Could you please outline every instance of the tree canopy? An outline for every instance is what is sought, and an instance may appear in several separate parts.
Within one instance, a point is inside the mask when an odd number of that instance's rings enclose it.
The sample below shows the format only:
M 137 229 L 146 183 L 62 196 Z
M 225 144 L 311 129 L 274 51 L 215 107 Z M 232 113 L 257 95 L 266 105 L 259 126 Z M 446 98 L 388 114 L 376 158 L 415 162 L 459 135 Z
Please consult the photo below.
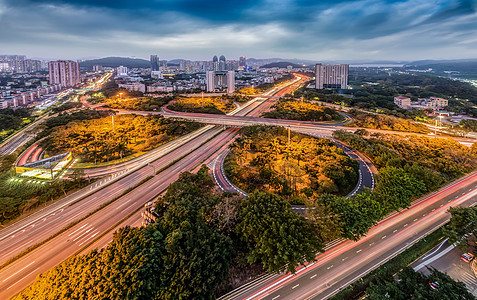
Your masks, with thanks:
M 265 192 L 254 192 L 243 202 L 240 213 L 240 221 L 237 227 L 239 232 L 251 250 L 248 258 L 250 262 L 261 262 L 266 270 L 272 272 L 276 272 L 284 270 L 294 272 L 296 267 L 308 261 L 314 260 L 318 252 L 322 250 L 323 245 L 313 231 L 312 226 L 301 217 L 293 212 L 289 203 L 278 195 Z
M 449 276 L 434 269 L 430 269 L 431 273 L 427 276 L 415 271 L 412 268 L 408 267 L 398 274 L 399 280 L 383 281 L 371 285 L 367 290 L 368 295 L 367 299 L 374 300 L 386 300 L 390 299 L 397 300 L 417 299 L 438 300 L 472 300 L 476 298 L 466 289 L 465 283 L 455 281 Z M 438 289 L 432 289 L 429 283 L 435 283 Z
M 451 214 L 451 218 L 448 224 L 444 227 L 444 231 L 445 235 L 449 238 L 449 242 L 457 244 L 459 247 L 465 251 L 469 248 L 473 248 L 475 240 L 477 236 L 477 207 L 455 207 L 448 209 Z

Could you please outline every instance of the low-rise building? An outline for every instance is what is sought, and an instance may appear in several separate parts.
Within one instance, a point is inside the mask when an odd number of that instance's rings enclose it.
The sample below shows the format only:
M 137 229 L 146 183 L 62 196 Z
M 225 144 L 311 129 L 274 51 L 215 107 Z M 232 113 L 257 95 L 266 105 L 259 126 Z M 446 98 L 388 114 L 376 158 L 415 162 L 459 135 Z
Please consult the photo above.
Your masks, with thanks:
M 144 93 L 146 90 L 145 84 L 137 82 L 128 82 L 124 83 L 119 83 L 118 86 L 119 88 L 123 88 L 128 90 L 129 91 L 139 91 Z
M 441 109 L 447 106 L 448 106 L 448 100 L 446 99 L 434 97 L 430 97 L 429 99 L 419 99 L 420 104 L 426 107 L 437 109 Z
M 401 108 L 406 109 L 410 109 L 411 107 L 411 99 L 408 97 L 400 96 L 396 96 L 398 97 L 394 97 L 394 103 Z

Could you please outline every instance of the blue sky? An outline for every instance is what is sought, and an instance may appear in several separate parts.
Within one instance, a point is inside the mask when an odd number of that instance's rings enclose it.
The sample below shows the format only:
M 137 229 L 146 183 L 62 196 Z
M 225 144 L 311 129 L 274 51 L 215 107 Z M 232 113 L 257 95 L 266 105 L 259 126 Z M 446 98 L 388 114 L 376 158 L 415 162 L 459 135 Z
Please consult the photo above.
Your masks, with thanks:
M 32 57 L 79 59 L 84 58 L 112 56 L 133 56 L 147 58 L 151 54 L 158 54 L 162 59 L 184 58 L 200 60 L 223 54 L 228 58 L 236 58 L 242 55 L 259 58 L 274 57 L 319 60 L 399 60 L 477 58 L 477 0 L 411 0 L 407 1 L 363 0 L 356 1 L 338 0 L 281 0 L 234 0 L 212 1 L 177 0 L 111 1 L 105 0 L 0 0 L 0 54 L 25 54 Z

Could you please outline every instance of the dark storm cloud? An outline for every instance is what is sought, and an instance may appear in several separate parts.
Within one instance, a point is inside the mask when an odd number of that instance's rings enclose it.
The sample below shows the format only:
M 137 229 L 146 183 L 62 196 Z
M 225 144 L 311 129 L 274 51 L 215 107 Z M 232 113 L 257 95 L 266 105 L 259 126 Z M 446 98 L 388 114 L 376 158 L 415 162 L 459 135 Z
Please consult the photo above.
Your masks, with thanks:
M 101 56 L 112 54 L 145 56 L 149 53 L 160 52 L 167 56 L 183 55 L 192 58 L 205 58 L 218 51 L 235 56 L 243 53 L 249 56 L 286 56 L 311 58 L 317 52 L 331 58 L 340 55 L 345 59 L 371 56 L 377 59 L 407 57 L 416 54 L 415 47 L 440 45 L 441 50 L 434 48 L 428 51 L 428 55 L 443 56 L 457 44 L 463 45 L 457 53 L 463 56 L 468 55 L 476 42 L 461 40 L 477 33 L 475 0 L 419 0 L 397 1 L 362 0 L 358 1 L 343 0 L 329 1 L 289 0 L 277 1 L 255 0 L 229 1 L 157 0 L 134 1 L 52 0 L 0 0 L 0 49 L 39 56 L 45 54 L 76 57 Z M 397 52 L 394 45 L 406 45 Z M 427 53 L 419 53 L 422 58 Z

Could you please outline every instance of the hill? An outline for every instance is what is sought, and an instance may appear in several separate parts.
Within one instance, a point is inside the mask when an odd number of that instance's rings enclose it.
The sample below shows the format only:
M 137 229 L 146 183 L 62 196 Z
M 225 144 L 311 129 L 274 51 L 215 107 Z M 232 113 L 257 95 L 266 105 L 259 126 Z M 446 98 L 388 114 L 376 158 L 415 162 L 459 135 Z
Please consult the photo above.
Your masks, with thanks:
M 272 62 L 274 63 L 269 63 L 262 66 L 259 68 L 286 68 L 289 66 L 293 66 L 291 67 L 298 68 L 303 67 L 303 65 L 293 63 L 289 62 Z
M 477 59 L 470 59 L 466 60 L 460 60 L 438 61 L 426 61 L 416 62 L 406 65 L 406 67 L 412 69 L 424 70 L 433 69 L 429 72 L 436 75 L 448 77 L 449 76 L 458 78 L 469 79 L 477 79 Z
M 120 57 L 108 57 L 104 58 L 90 60 L 87 60 L 80 63 L 80 67 L 87 69 L 92 69 L 94 65 L 100 65 L 104 67 L 111 67 L 116 68 L 114 67 L 124 66 L 130 68 L 146 68 L 150 67 L 150 63 L 148 60 L 136 58 Z

